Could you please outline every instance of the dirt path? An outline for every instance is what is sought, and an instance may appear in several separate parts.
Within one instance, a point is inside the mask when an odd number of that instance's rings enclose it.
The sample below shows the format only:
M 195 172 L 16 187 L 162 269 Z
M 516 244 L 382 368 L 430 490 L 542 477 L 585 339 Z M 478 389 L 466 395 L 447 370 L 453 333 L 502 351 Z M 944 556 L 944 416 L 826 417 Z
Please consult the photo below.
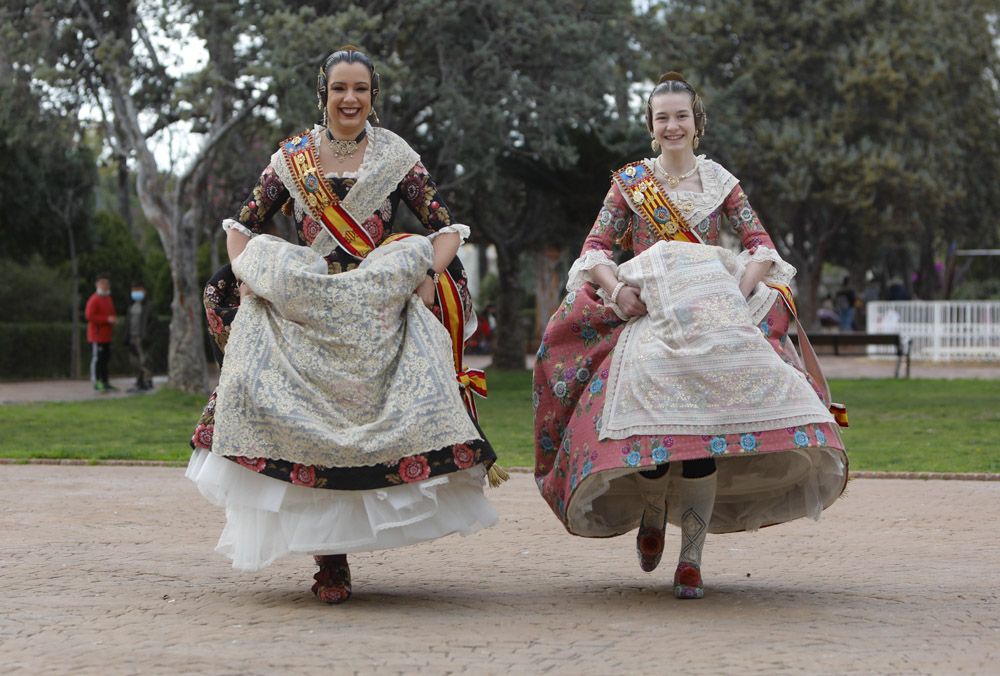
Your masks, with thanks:
M 567 535 L 538 496 L 530 476 L 521 473 L 491 495 L 501 514 L 500 525 L 467 538 L 452 537 L 407 549 L 354 556 L 355 597 L 341 608 L 321 605 L 308 593 L 313 564 L 304 556 L 285 559 L 257 574 L 237 574 L 213 549 L 224 519 L 175 468 L 24 466 L 0 466 L 0 589 L 0 662 L 5 673 L 380 673 L 854 673 L 989 673 L 1000 661 L 1000 482 L 856 480 L 820 522 L 802 521 L 750 534 L 710 536 L 705 553 L 706 598 L 699 602 L 673 600 L 669 584 L 679 534 L 672 528 L 661 571 L 643 574 L 634 559 L 632 536 L 590 541 Z

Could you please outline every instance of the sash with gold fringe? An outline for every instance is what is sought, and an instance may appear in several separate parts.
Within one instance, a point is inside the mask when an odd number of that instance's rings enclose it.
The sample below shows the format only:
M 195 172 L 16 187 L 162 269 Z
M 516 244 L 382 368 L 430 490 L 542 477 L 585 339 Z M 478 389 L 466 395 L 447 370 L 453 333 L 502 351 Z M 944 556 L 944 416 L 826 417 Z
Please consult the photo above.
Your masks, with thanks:
M 290 138 L 283 142 L 280 147 L 283 158 L 293 180 L 307 204 L 313 218 L 323 224 L 342 249 L 355 258 L 362 259 L 376 247 L 368 232 L 341 206 L 339 198 L 321 174 L 317 150 L 309 132 L 305 130 L 302 134 Z
M 692 233 L 690 225 L 669 198 L 658 181 L 644 162 L 638 161 L 626 165 L 612 174 L 613 179 L 636 213 L 655 228 L 658 234 L 666 241 L 675 240 L 696 243 L 701 243 L 697 236 Z

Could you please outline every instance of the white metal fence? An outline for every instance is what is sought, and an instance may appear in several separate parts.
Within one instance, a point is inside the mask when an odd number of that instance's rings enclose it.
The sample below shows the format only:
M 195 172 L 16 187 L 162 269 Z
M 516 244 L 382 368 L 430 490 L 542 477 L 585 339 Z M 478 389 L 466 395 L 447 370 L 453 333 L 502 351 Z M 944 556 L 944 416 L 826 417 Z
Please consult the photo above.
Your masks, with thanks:
M 911 340 L 911 356 L 917 360 L 950 361 L 1000 361 L 1000 301 L 874 301 L 867 304 L 866 330 L 870 333 L 896 333 Z M 893 347 L 869 346 L 869 354 L 896 354 Z

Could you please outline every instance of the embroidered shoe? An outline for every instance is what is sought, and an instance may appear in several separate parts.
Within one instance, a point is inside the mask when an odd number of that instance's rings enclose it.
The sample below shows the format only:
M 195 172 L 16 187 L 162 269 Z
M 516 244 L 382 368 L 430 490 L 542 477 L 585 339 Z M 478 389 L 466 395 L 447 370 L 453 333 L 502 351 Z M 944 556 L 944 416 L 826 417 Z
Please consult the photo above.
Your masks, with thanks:
M 676 569 L 673 583 L 674 585 L 674 596 L 679 599 L 700 599 L 704 597 L 703 583 L 700 572 L 700 567 L 694 564 L 681 560 Z
M 339 604 L 347 601 L 351 595 L 351 577 L 346 555 L 326 555 L 313 557 L 321 569 L 313 576 L 315 581 L 311 589 L 314 594 L 320 601 L 331 604 Z
M 666 514 L 664 510 L 663 525 L 659 528 L 651 526 L 640 526 L 636 539 L 636 550 L 641 569 L 646 572 L 651 572 L 656 569 L 661 559 L 664 547 L 666 518 Z

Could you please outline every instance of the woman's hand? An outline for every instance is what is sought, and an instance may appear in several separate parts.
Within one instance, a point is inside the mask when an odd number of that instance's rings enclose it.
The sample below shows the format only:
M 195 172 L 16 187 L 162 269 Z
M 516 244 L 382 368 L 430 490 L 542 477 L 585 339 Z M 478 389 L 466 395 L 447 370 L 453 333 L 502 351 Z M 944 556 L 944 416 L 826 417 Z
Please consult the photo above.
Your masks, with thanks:
M 242 299 L 248 296 L 253 295 L 253 293 L 246 283 L 241 281 L 238 286 L 239 294 L 241 299 Z
M 647 308 L 640 298 L 639 291 L 636 287 L 626 285 L 621 288 L 618 294 L 616 300 L 617 305 L 630 317 L 638 317 L 647 314 Z
M 420 297 L 426 307 L 431 308 L 434 303 L 436 295 L 436 288 L 434 283 L 430 276 L 426 276 L 414 292 Z

